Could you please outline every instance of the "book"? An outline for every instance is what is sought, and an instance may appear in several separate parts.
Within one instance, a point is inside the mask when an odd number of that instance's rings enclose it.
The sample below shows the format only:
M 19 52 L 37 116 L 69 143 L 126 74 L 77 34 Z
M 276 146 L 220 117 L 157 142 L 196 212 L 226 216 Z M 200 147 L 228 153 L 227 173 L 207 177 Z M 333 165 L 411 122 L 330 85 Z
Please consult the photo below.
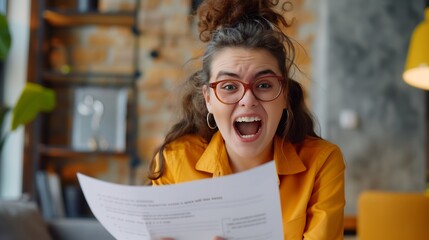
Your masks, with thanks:
M 35 176 L 36 182 L 36 187 L 38 194 L 38 198 L 41 209 L 42 214 L 45 219 L 49 219 L 60 218 L 65 217 L 64 201 L 61 184 L 59 177 L 56 173 L 49 173 L 45 171 L 38 171 Z

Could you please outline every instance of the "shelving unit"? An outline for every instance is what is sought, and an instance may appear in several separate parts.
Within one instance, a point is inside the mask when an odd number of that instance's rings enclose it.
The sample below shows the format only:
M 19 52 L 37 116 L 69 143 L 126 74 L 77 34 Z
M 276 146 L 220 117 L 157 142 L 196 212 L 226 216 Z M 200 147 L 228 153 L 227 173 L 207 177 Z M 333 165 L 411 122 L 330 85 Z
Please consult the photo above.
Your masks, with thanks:
M 43 15 L 44 20 L 53 26 L 61 27 L 70 26 L 86 25 L 90 24 L 99 25 L 117 25 L 134 26 L 136 23 L 136 19 L 134 13 L 129 13 L 125 12 L 121 13 L 93 13 L 95 12 L 80 13 L 72 11 L 68 12 L 58 12 L 51 10 L 46 10 Z
M 32 8 L 28 81 L 35 82 L 55 90 L 57 98 L 57 107 L 50 113 L 42 115 L 26 129 L 26 147 L 24 159 L 24 190 L 36 199 L 41 199 L 35 182 L 37 173 L 41 171 L 53 171 L 59 175 L 61 181 L 70 184 L 69 180 L 61 179 L 61 170 L 71 163 L 91 161 L 95 158 L 118 159 L 128 159 L 130 183 L 133 178 L 133 170 L 139 163 L 136 149 L 137 127 L 137 96 L 136 81 L 140 76 L 138 55 L 139 49 L 137 18 L 140 1 L 135 0 L 135 10 L 131 12 L 116 12 L 102 13 L 92 9 L 88 11 L 78 11 L 72 3 L 74 1 L 68 1 L 69 6 L 60 6 L 65 1 L 45 0 L 32 0 Z M 132 64 L 132 72 L 126 73 L 89 71 L 75 70 L 69 66 L 64 69 L 56 69 L 52 67 L 48 58 L 53 48 L 51 39 L 55 37 L 55 30 L 67 31 L 72 28 L 79 28 L 88 26 L 112 26 L 129 28 L 134 37 L 134 43 L 131 47 L 134 54 Z M 80 149 L 73 145 L 73 132 L 76 104 L 75 98 L 77 89 L 95 88 L 113 91 L 120 88 L 125 90 L 127 94 L 125 123 L 121 123 L 125 128 L 125 148 L 119 149 L 112 148 Z M 95 136 L 96 146 L 100 146 L 100 141 Z M 110 105 L 103 108 L 111 108 Z

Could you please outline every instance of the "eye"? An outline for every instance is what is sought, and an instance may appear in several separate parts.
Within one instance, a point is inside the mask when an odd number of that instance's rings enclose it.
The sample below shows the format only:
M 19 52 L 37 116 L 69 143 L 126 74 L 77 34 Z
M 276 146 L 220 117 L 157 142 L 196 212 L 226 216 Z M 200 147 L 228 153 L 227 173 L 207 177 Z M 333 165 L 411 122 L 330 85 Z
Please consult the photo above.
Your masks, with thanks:
M 261 82 L 257 84 L 256 87 L 256 88 L 261 89 L 267 89 L 272 87 L 272 84 L 269 82 Z
M 226 82 L 222 82 L 219 86 L 219 87 L 221 90 L 230 91 L 234 91 L 238 89 L 238 84 L 232 81 L 224 81 Z
M 271 79 L 262 79 L 258 81 L 254 84 L 255 89 L 262 90 L 267 90 L 271 88 L 273 88 L 273 81 L 272 83 Z
M 269 77 L 265 77 L 258 79 L 254 84 L 254 89 L 257 90 L 270 90 L 274 88 L 277 88 L 278 82 L 279 81 L 275 78 Z

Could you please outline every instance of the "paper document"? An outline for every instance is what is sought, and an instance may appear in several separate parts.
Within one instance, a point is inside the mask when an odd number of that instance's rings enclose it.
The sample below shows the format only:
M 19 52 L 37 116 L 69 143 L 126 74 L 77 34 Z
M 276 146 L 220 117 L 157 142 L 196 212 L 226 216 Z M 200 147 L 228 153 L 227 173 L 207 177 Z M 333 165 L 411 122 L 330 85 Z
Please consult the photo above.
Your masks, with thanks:
M 194 181 L 172 185 L 158 186 L 133 186 L 110 183 L 98 180 L 78 173 L 79 181 L 86 199 L 93 213 L 98 220 L 116 239 L 141 240 L 155 240 L 164 237 L 170 237 L 176 240 L 211 240 L 216 236 L 220 236 L 230 240 L 278 240 L 283 238 L 282 220 L 278 186 L 278 177 L 274 161 L 247 171 L 222 177 Z

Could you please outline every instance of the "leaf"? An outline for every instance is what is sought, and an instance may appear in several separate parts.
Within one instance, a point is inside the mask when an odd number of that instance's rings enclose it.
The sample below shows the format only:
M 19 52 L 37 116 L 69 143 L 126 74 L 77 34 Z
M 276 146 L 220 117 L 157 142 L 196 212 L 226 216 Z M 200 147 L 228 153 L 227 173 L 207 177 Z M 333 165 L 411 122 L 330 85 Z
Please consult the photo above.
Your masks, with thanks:
M 39 112 L 48 112 L 52 110 L 55 106 L 56 100 L 54 91 L 37 84 L 33 83 L 27 83 L 22 92 L 13 110 L 12 115 L 12 131 L 16 130 L 21 124 L 26 124 L 32 121 L 36 117 Z
M 9 51 L 11 44 L 11 38 L 10 31 L 8 26 L 8 22 L 6 16 L 2 14 L 0 14 L 0 60 L 4 60 L 6 57 Z

